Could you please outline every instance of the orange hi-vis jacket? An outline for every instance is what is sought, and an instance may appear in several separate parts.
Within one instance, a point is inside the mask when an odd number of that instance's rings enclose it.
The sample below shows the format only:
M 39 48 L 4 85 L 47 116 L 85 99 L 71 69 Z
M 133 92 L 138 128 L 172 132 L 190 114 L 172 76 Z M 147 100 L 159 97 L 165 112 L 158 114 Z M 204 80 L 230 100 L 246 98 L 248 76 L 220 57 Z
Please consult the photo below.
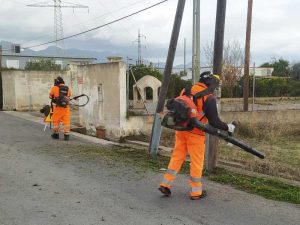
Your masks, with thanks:
M 63 123 L 64 129 L 64 133 L 67 134 L 70 132 L 70 116 L 71 118 L 70 111 L 70 107 L 68 104 L 67 107 L 62 107 L 58 105 L 54 105 L 52 117 L 53 131 L 55 132 L 59 132 L 59 129 L 60 123 Z M 51 99 L 60 97 L 59 96 L 59 86 L 55 86 L 51 88 L 49 96 Z M 71 95 L 70 87 L 68 90 L 67 97 L 70 97 Z
M 51 99 L 55 98 L 59 98 L 59 86 L 53 86 L 50 91 L 49 98 Z M 67 97 L 70 97 L 71 95 L 70 87 L 68 90 Z M 57 107 L 59 107 L 58 105 Z
M 204 103 L 211 94 L 210 94 L 198 99 L 197 100 L 197 116 L 198 120 L 205 124 L 209 121 L 208 120 L 205 115 L 203 111 L 203 105 Z M 203 90 L 207 89 L 207 86 L 205 84 L 198 82 L 196 84 L 192 86 L 191 90 L 191 94 L 194 96 L 195 95 L 199 92 L 203 91 Z M 195 134 L 201 135 L 205 135 L 206 134 L 202 131 L 196 128 L 194 128 L 194 129 L 189 132 L 191 132 Z M 183 90 L 180 95 L 183 95 L 184 91 L 185 90 Z

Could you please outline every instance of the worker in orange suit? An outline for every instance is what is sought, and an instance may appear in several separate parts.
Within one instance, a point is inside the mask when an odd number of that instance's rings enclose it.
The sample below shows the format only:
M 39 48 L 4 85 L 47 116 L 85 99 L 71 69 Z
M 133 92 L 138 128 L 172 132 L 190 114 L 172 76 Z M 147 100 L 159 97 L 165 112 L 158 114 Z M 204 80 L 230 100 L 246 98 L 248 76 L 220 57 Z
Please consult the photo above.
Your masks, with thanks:
M 200 199 L 206 196 L 206 191 L 202 187 L 202 172 L 204 163 L 205 147 L 205 133 L 197 128 L 195 128 L 190 131 L 176 131 L 175 140 L 175 146 L 166 172 L 160 184 L 159 190 L 166 196 L 170 196 L 172 184 L 188 154 L 190 155 L 190 177 L 189 181 L 190 189 L 189 193 L 192 200 Z M 216 100 L 215 96 L 212 93 L 201 98 L 197 99 L 197 119 L 205 124 L 208 123 L 213 127 L 233 133 L 235 128 L 234 124 L 227 124 L 221 121 L 218 115 Z M 219 85 L 219 76 L 213 75 L 208 71 L 201 74 L 200 77 L 199 82 L 192 86 L 191 93 L 193 95 L 208 88 L 214 83 L 215 88 Z M 183 96 L 184 89 L 181 94 Z
M 51 136 L 54 139 L 59 139 L 59 131 L 60 123 L 62 123 L 64 128 L 64 140 L 68 141 L 69 139 L 70 127 L 70 108 L 69 104 L 71 93 L 71 91 L 69 87 L 65 85 L 65 83 L 62 77 L 57 77 L 54 81 L 54 85 L 51 89 L 50 92 L 49 97 L 51 100 L 51 104 L 53 112 L 52 117 L 53 132 Z

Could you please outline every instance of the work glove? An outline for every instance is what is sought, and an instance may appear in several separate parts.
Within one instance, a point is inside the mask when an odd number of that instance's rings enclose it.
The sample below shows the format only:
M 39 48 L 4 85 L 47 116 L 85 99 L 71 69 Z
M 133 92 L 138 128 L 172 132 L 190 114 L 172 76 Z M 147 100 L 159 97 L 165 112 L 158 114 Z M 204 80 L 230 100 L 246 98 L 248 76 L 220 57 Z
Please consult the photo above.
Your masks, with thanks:
M 227 123 L 228 128 L 228 132 L 229 134 L 233 134 L 236 126 L 232 123 L 228 124 Z

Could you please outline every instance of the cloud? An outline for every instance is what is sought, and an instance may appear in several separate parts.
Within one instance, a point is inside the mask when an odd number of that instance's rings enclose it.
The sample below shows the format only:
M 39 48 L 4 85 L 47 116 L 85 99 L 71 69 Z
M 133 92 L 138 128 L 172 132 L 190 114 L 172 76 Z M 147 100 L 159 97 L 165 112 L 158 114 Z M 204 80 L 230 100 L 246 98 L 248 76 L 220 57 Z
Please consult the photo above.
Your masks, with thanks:
M 142 49 L 143 58 L 166 58 L 177 5 L 176 0 L 169 0 L 168 2 L 132 17 L 90 33 L 70 39 L 64 41 L 67 48 L 76 48 L 100 51 L 104 50 L 122 54 L 126 53 L 133 56 L 137 54 L 137 47 L 134 42 L 137 38 L 138 28 L 147 39 L 142 38 L 142 45 L 147 47 Z M 299 60 L 298 50 L 300 46 L 299 41 L 300 32 L 298 28 L 300 2 L 289 0 L 261 0 L 253 2 L 253 16 L 251 49 L 253 61 L 266 61 L 275 55 L 294 60 Z M 53 28 L 53 8 L 41 8 L 27 7 L 25 4 L 41 2 L 37 0 L 15 0 L 13 1 L 1 1 L 0 16 L 0 39 L 28 45 L 43 43 L 53 39 L 54 35 Z M 92 28 L 129 14 L 160 1 L 158 0 L 72 0 L 72 2 L 89 6 L 89 12 L 85 9 L 62 9 L 65 36 Z M 246 29 L 247 1 L 227 0 L 227 5 L 225 35 L 225 41 L 232 40 L 238 40 L 244 46 Z M 217 0 L 201 0 L 201 47 L 213 42 Z M 187 0 L 176 54 L 178 61 L 182 61 L 183 53 L 183 38 L 187 39 L 187 61 L 191 61 L 192 43 L 192 0 Z

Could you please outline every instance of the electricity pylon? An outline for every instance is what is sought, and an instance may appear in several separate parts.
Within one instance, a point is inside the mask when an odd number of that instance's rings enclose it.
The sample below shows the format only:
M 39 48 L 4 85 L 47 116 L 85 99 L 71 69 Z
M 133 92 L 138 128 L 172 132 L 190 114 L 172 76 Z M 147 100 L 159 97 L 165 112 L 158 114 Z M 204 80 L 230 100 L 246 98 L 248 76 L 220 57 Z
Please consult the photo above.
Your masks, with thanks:
M 54 8 L 54 37 L 56 41 L 56 46 L 59 47 L 59 44 L 61 48 L 63 45 L 63 41 L 62 39 L 64 38 L 63 29 L 63 20 L 62 15 L 61 8 L 73 8 L 73 12 L 75 8 L 90 8 L 87 6 L 79 4 L 71 3 L 64 2 L 60 0 L 53 0 L 48 2 L 43 2 L 32 4 L 27 5 L 27 6 L 34 7 L 49 7 Z

